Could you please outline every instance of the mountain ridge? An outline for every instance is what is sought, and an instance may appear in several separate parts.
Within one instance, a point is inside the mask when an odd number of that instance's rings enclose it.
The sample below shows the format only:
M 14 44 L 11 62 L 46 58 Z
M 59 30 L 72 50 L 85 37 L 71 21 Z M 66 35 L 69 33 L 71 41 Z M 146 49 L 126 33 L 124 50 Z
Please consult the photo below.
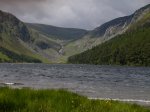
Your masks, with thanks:
M 107 22 L 98 27 L 93 30 L 90 31 L 82 29 L 70 28 L 66 28 L 49 25 L 30 23 L 24 23 L 11 14 L 0 11 L 0 46 L 8 50 L 21 55 L 25 55 L 36 58 L 42 60 L 42 62 L 59 63 L 65 63 L 70 56 L 81 53 L 98 45 L 104 43 L 117 36 L 123 34 L 127 32 L 132 32 L 140 27 L 143 27 L 148 26 L 149 28 L 150 19 L 149 21 L 150 13 L 150 4 L 146 5 L 148 6 L 143 7 L 132 14 L 128 16 L 117 18 Z M 0 56 L 4 58 L 4 53 L 1 53 Z
M 150 5 L 148 5 L 136 11 L 132 16 L 133 16 L 132 19 L 127 27 L 124 32 L 105 42 L 95 47 L 80 54 L 79 54 L 69 57 L 68 61 L 69 63 L 88 64 L 94 64 L 121 65 L 140 66 L 150 66 L 150 21 Z
M 89 31 L 82 29 L 72 28 L 68 28 L 60 27 L 49 25 L 42 24 L 32 23 L 26 23 L 27 26 L 33 29 L 38 31 L 43 34 L 47 36 L 54 37 L 55 39 L 66 40 L 75 40 L 80 38 L 84 36 L 82 35 L 84 35 Z

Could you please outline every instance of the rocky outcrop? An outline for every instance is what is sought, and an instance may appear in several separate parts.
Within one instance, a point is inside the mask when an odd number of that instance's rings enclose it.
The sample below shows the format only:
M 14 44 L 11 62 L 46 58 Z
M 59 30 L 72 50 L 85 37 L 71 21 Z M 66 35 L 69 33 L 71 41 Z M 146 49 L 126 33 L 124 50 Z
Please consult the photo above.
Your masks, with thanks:
M 119 34 L 122 34 L 123 33 L 130 28 L 130 26 L 134 24 L 140 20 L 143 19 L 143 18 L 146 14 L 147 16 L 149 12 L 150 14 L 150 4 L 138 10 L 133 14 L 129 16 L 121 17 L 108 22 L 104 24 L 90 32 L 91 37 L 103 37 L 105 40 L 107 37 L 107 40 Z
M 113 35 L 117 35 L 116 34 L 123 31 L 130 23 L 132 19 L 133 15 L 129 16 L 123 17 L 118 18 L 106 23 L 95 29 L 91 32 L 90 33 L 92 37 L 109 37 Z

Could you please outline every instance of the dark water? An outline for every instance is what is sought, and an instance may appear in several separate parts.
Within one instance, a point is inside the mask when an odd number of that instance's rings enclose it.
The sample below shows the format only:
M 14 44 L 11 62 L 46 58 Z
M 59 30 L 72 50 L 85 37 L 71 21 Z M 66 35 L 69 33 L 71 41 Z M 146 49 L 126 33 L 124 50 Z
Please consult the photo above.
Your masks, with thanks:
M 109 66 L 105 66 L 83 65 L 57 65 L 35 64 L 0 64 L 0 85 L 2 86 L 6 85 L 10 85 L 13 87 L 26 87 L 41 88 L 45 89 L 46 88 L 63 88 L 79 93 L 79 94 L 88 96 L 90 98 L 107 98 L 116 99 L 133 100 L 140 102 L 144 102 L 148 104 L 150 104 L 150 68 L 142 67 L 129 67 Z

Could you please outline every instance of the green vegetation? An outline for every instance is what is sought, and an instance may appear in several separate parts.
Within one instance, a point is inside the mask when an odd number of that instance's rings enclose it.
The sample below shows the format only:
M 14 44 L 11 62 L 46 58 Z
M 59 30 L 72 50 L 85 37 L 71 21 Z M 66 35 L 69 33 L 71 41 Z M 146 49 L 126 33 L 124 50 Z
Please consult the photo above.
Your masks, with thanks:
M 30 46 L 31 46 L 31 40 L 33 39 L 30 34 L 29 30 L 24 23 L 11 14 L 4 12 L 0 11 L 0 62 L 30 62 L 28 63 L 40 62 L 49 63 L 49 61 L 48 60 L 44 58 L 33 50 Z
M 57 27 L 49 25 L 39 24 L 26 23 L 26 24 L 29 28 L 33 29 L 46 36 L 50 38 L 56 39 L 57 41 L 57 39 L 62 40 L 73 40 L 82 38 L 88 31 L 81 29 L 69 28 Z
M 76 94 L 62 90 L 32 90 L 27 88 L 21 89 L 14 89 L 4 88 L 0 88 L 0 112 L 150 112 L 150 110 L 143 107 L 139 106 L 135 104 L 129 104 L 123 103 L 116 101 L 109 101 L 91 100 L 87 99 L 86 97 L 80 96 Z
M 9 57 L 0 52 L 0 62 L 10 61 L 10 59 L 8 58 Z
M 149 66 L 149 53 L 146 54 L 146 52 L 149 52 L 149 46 L 148 44 L 149 40 L 148 36 L 150 35 L 148 30 L 150 25 L 150 5 L 148 5 L 138 10 L 133 14 L 129 16 L 118 18 L 108 22 L 98 27 L 93 30 L 89 31 L 81 29 L 57 27 L 49 25 L 28 23 L 23 23 L 13 15 L 2 11 L 0 11 L 0 47 L 19 55 L 18 60 L 22 62 L 21 58 L 24 57 L 23 61 L 29 62 L 33 59 L 26 59 L 30 57 L 40 60 L 44 63 L 67 63 L 68 57 L 69 57 L 69 63 L 76 63 L 99 64 L 107 64 L 130 65 L 140 65 Z M 7 57 L 7 53 L 2 53 L 1 51 L 0 58 L 1 62 L 16 62 L 12 57 L 8 56 Z M 126 31 L 129 33 L 116 37 L 122 39 L 114 39 L 101 45 L 100 45 L 100 44 L 110 39 L 119 34 L 121 34 Z M 86 50 L 91 48 L 97 45 L 101 46 L 85 52 Z M 83 52 L 80 56 L 76 54 Z M 144 41 L 146 37 L 148 41 Z M 141 44 L 145 44 L 147 45 L 143 45 L 143 49 Z M 132 44 L 131 48 L 127 48 Z M 127 40 L 123 38 L 128 37 Z M 76 56 L 70 57 L 75 54 Z M 14 58 L 18 56 L 13 56 Z M 142 41 L 142 43 L 139 42 Z
M 103 64 L 118 65 L 122 65 L 141 66 L 150 66 L 150 27 L 147 23 L 146 25 L 140 26 L 140 28 L 136 29 L 137 30 L 127 32 L 124 34 L 118 36 L 98 46 L 97 46 L 92 49 L 77 55 L 70 57 L 68 60 L 69 63 L 73 63 L 92 64 Z
M 41 61 L 39 60 L 28 56 L 22 55 L 17 54 L 2 47 L 0 47 L 0 62 L 12 62 L 10 63 L 19 62 L 24 62 L 33 63 L 31 62 L 37 63 L 41 63 Z

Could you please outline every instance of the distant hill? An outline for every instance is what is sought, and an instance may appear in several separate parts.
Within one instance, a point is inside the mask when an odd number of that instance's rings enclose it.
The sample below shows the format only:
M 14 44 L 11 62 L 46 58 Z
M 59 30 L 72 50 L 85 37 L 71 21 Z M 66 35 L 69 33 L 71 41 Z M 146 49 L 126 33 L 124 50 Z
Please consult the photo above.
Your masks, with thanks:
M 123 34 L 118 35 L 112 39 L 97 46 L 90 50 L 88 50 L 80 54 L 72 56 L 68 60 L 69 63 L 96 64 L 118 65 L 127 65 L 146 66 L 150 66 L 150 5 L 148 5 L 138 10 L 132 15 L 132 19 L 130 19 L 130 21 Z
M 55 39 L 64 40 L 74 40 L 82 38 L 84 35 L 88 33 L 88 31 L 86 30 L 81 29 L 69 28 L 58 27 L 49 25 L 40 24 L 26 23 L 27 26 L 37 31 L 42 34 L 47 36 L 48 37 Z
M 73 48 L 66 49 L 66 46 L 70 43 L 75 42 L 73 41 L 79 40 L 89 32 L 87 30 L 71 28 L 66 28 L 53 26 L 49 25 L 39 24 L 26 23 L 26 26 L 27 24 L 29 31 L 30 29 L 31 34 L 34 39 L 33 45 L 34 43 L 34 49 L 41 55 L 49 60 L 53 63 L 64 63 L 66 62 L 68 57 L 72 55 L 76 54 L 76 52 L 71 52 L 75 50 L 74 48 L 72 49 Z M 77 53 L 79 53 L 78 50 Z

